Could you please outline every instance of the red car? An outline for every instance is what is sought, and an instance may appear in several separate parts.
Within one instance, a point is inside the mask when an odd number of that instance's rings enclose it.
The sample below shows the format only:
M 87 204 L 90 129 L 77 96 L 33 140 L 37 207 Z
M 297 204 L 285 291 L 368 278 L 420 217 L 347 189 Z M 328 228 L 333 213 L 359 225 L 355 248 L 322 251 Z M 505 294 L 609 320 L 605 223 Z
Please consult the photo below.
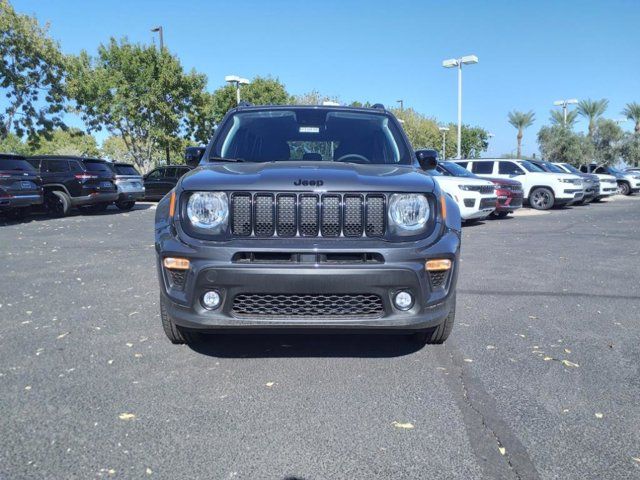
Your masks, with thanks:
M 496 186 L 497 206 L 495 210 L 491 215 L 497 218 L 504 218 L 509 214 L 522 207 L 523 203 L 523 193 L 522 184 L 515 180 L 503 178 L 492 178 L 482 177 L 482 178 L 493 182 Z

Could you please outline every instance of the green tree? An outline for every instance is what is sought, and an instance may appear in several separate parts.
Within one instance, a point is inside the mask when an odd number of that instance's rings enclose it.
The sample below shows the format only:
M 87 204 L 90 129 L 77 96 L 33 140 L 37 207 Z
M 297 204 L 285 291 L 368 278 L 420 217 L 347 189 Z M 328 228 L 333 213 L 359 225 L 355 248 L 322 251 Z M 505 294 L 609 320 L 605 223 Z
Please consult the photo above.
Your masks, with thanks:
M 596 124 L 595 130 L 591 138 L 595 151 L 595 157 L 598 162 L 610 165 L 615 164 L 619 159 L 621 155 L 621 144 L 624 134 L 623 130 L 615 121 L 607 119 L 599 119 Z
M 11 153 L 21 155 L 31 155 L 31 149 L 29 145 L 24 143 L 16 134 L 9 132 L 4 138 L 0 139 L 0 152 L 7 153 Z
M 2 59 L 0 66 L 0 93 L 4 98 L 2 110 L 0 110 L 0 140 L 5 139 L 12 130 L 19 138 L 25 135 L 33 142 L 37 142 L 40 135 L 47 135 L 56 127 L 64 126 L 61 116 L 64 110 L 65 96 L 64 86 L 65 68 L 65 59 L 56 42 L 49 38 L 47 26 L 41 27 L 34 17 L 18 14 L 7 0 L 0 0 L 0 55 Z
M 396 109 L 390 110 L 401 122 L 404 130 L 414 149 L 429 148 L 435 149 L 441 151 L 441 134 L 437 123 L 434 119 L 426 117 L 411 108 L 406 108 L 402 110 Z
M 552 125 L 556 125 L 565 126 L 564 112 L 560 110 L 550 110 L 550 120 Z M 573 128 L 573 127 L 577 121 L 578 112 L 574 110 L 570 111 L 567 111 L 566 126 L 569 128 Z
M 135 162 L 142 170 L 146 170 L 157 161 L 154 157 L 154 152 L 168 147 L 175 152 L 184 145 L 184 139 L 193 134 L 193 124 L 190 120 L 190 111 L 193 107 L 193 99 L 201 95 L 206 83 L 206 77 L 193 71 L 185 73 L 177 57 L 169 53 L 166 48 L 161 51 L 154 47 L 129 43 L 125 38 L 119 42 L 112 38 L 108 45 L 100 45 L 97 57 L 92 58 L 85 52 L 74 58 L 68 82 L 70 92 L 90 132 L 105 129 L 112 135 L 120 136 Z
M 588 131 L 589 137 L 592 137 L 595 131 L 598 118 L 602 116 L 608 107 L 608 99 L 595 100 L 587 99 L 585 100 L 581 100 L 578 104 L 577 110 L 579 114 L 589 122 Z
M 635 102 L 631 102 L 626 105 L 622 113 L 627 119 L 632 120 L 635 124 L 634 130 L 636 134 L 640 134 L 640 103 Z
M 308 92 L 301 95 L 293 95 L 290 100 L 290 103 L 297 105 L 320 105 L 324 102 L 332 102 L 339 103 L 339 98 L 336 96 L 330 96 L 321 94 L 318 90 L 312 90 Z M 351 106 L 364 106 L 359 102 L 353 102 L 358 104 L 356 105 Z
M 523 135 L 524 130 L 533 124 L 535 119 L 535 115 L 533 111 L 526 112 L 514 111 L 508 113 L 508 120 L 511 125 L 518 130 L 517 139 L 517 158 L 521 158 L 521 147 Z
M 566 162 L 578 166 L 584 163 L 588 163 L 593 159 L 594 151 L 592 144 L 583 134 L 576 133 L 560 124 L 560 125 L 545 126 L 540 129 L 537 136 L 540 151 L 543 158 L 550 161 L 559 162 Z
M 66 130 L 58 129 L 54 130 L 48 139 L 44 139 L 40 141 L 38 146 L 33 149 L 33 154 L 48 155 L 54 154 L 61 155 L 92 156 L 94 157 L 99 156 L 99 150 L 96 141 L 94 137 L 86 134 L 79 129 L 75 128 L 71 128 Z
M 463 124 L 461 131 L 461 154 L 463 158 L 479 158 L 481 154 L 487 150 L 489 143 L 489 132 L 480 127 L 471 127 Z
M 631 133 L 626 133 L 624 136 L 620 145 L 620 155 L 623 160 L 629 165 L 636 166 L 640 166 L 640 135 Z

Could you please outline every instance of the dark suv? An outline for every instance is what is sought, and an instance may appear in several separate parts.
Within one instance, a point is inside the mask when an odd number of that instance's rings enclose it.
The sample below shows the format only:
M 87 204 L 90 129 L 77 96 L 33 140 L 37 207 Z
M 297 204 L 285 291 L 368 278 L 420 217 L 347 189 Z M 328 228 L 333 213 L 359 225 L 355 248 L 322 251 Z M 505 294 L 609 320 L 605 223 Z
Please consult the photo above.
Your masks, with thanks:
M 38 169 L 42 178 L 44 190 L 44 202 L 50 212 L 56 215 L 63 216 L 68 215 L 73 207 L 80 207 L 92 211 L 103 211 L 113 202 L 117 200 L 118 194 L 114 181 L 114 174 L 105 161 L 100 159 L 70 156 L 36 156 L 28 158 L 28 162 Z
M 107 164 L 115 175 L 115 182 L 118 192 L 118 197 L 115 204 L 120 210 L 131 210 L 134 206 L 136 201 L 145 197 L 145 189 L 143 183 L 143 178 L 133 165 L 127 163 L 115 162 Z
M 0 213 L 17 218 L 21 217 L 28 211 L 31 206 L 42 204 L 43 200 L 42 183 L 37 171 L 26 161 L 25 157 L 11 154 L 0 154 Z
M 423 343 L 443 343 L 450 334 L 455 316 L 455 295 L 461 234 L 459 209 L 426 171 L 435 168 L 437 154 L 431 150 L 414 152 L 397 119 L 383 107 L 361 108 L 326 106 L 242 106 L 227 113 L 203 154 L 200 167 L 181 178 L 173 191 L 158 203 L 154 229 L 160 287 L 160 312 L 165 333 L 174 344 L 193 341 L 193 331 L 207 332 L 264 330 L 327 331 L 371 330 L 411 333 Z
M 143 180 L 144 178 L 145 199 L 150 200 L 159 200 L 175 187 L 178 181 L 182 176 L 190 171 L 192 167 L 185 165 L 176 165 L 174 166 L 165 166 L 157 168 L 144 175 Z

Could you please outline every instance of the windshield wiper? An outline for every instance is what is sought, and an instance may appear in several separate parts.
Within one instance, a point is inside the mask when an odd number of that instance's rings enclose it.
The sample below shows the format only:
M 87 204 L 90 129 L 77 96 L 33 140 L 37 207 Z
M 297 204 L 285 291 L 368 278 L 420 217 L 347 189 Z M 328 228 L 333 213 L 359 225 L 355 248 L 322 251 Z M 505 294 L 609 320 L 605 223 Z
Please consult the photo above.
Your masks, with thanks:
M 217 157 L 213 156 L 215 157 L 209 157 L 208 161 L 211 162 L 215 161 L 216 162 L 242 162 L 246 161 L 244 159 L 236 158 L 231 158 Z

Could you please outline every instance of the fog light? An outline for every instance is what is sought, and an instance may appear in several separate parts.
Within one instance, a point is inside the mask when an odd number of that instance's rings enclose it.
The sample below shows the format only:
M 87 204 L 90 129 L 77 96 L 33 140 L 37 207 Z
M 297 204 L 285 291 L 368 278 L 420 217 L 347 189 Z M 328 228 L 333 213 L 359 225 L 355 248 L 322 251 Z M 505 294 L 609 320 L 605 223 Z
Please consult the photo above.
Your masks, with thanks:
M 221 301 L 220 295 L 217 291 L 208 291 L 203 295 L 202 300 L 202 305 L 207 309 L 211 310 L 215 309 L 220 305 Z
M 397 308 L 401 310 L 409 310 L 413 305 L 413 296 L 409 292 L 405 291 L 400 291 L 402 292 L 397 293 L 395 297 L 394 302 Z

